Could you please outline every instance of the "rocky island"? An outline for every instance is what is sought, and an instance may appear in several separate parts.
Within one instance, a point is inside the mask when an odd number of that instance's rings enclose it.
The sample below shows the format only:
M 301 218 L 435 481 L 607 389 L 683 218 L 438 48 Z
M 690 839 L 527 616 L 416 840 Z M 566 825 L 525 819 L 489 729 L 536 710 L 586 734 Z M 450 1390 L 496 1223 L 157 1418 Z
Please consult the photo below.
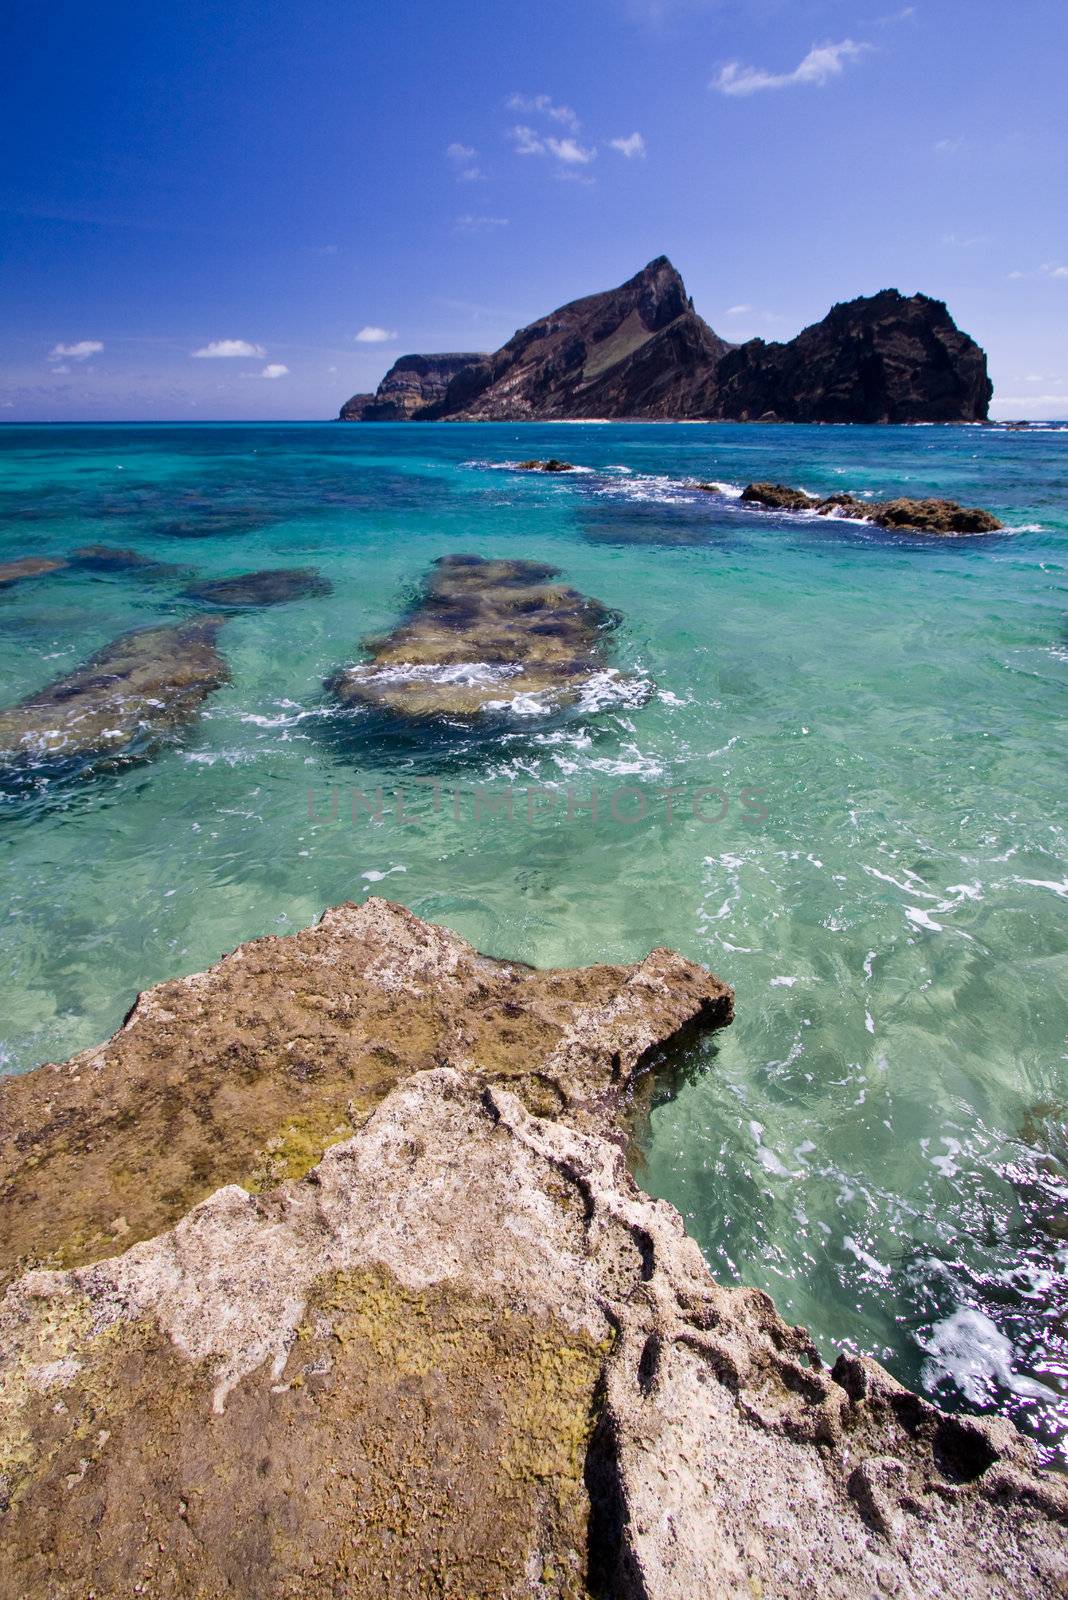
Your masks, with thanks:
M 618 288 L 573 301 L 524 328 L 493 354 L 405 355 L 396 362 L 373 395 L 354 395 L 339 412 L 343 421 L 453 420 L 670 419 L 852 423 L 968 422 L 986 420 L 992 389 L 983 350 L 955 325 L 944 303 L 922 294 L 907 296 L 892 288 L 833 307 L 826 317 L 784 344 L 755 339 L 734 346 L 716 334 L 696 312 L 678 270 L 662 255 Z
M 480 955 L 458 936 L 375 899 L 327 912 L 317 927 L 244 945 L 209 971 L 149 990 L 107 1044 L 0 1085 L 0 1268 L 8 1285 L 0 1313 L 0 1464 L 5 1593 L 66 1598 L 141 1593 L 173 1597 L 414 1596 L 612 1600 L 888 1595 L 975 1600 L 1053 1600 L 1068 1578 L 1066 1484 L 1036 1468 L 1030 1447 L 1007 1422 L 949 1415 L 899 1387 L 874 1360 L 842 1355 L 829 1371 L 805 1330 L 785 1324 L 763 1292 L 715 1284 L 674 1208 L 639 1191 L 624 1161 L 626 1107 L 685 1033 L 731 1022 L 732 991 L 707 971 L 663 949 L 631 965 L 544 972 Z

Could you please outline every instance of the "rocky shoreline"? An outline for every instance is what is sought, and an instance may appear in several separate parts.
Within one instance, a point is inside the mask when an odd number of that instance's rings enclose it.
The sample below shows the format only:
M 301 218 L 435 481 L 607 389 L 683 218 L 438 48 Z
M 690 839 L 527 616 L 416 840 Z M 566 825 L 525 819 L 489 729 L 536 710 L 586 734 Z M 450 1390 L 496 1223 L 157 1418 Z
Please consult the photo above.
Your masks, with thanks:
M 626 1114 L 686 1032 L 730 1023 L 732 991 L 705 970 L 663 949 L 632 965 L 545 972 L 480 955 L 456 935 L 376 899 L 328 911 L 313 929 L 245 944 L 210 970 L 144 993 L 110 1042 L 0 1086 L 0 1265 L 8 1287 L 0 1316 L 0 1460 L 5 1592 L 22 1595 L 301 1596 L 591 1597 L 595 1600 L 895 1596 L 1054 1597 L 1068 1580 L 1068 1491 L 1008 1423 L 946 1414 L 899 1387 L 873 1360 L 842 1356 L 828 1372 L 804 1329 L 787 1327 L 762 1292 L 717 1286 L 673 1208 L 640 1192 L 624 1161 Z

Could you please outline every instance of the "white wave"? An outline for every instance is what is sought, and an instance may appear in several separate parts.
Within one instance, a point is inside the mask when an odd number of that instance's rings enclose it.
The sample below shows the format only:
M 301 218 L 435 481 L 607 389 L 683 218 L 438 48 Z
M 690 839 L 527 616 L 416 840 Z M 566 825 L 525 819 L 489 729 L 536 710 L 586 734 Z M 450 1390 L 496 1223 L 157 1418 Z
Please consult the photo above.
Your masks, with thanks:
M 345 678 L 364 683 L 419 682 L 446 685 L 482 685 L 502 682 L 521 673 L 523 669 L 519 663 L 497 664 L 475 661 L 474 662 L 421 664 L 401 662 L 381 666 L 372 664 L 359 665 L 346 669 Z
M 1023 1398 L 1051 1400 L 1056 1398 L 1055 1392 L 1042 1383 L 1018 1373 L 1013 1368 L 1014 1346 L 989 1317 L 974 1307 L 959 1306 L 954 1312 L 934 1325 L 928 1338 L 916 1340 L 927 1356 L 920 1379 L 930 1392 L 947 1379 L 973 1404 L 987 1404 L 993 1399 L 996 1384 Z
M 652 691 L 651 680 L 640 676 L 624 677 L 617 668 L 607 668 L 592 675 L 581 687 L 577 702 L 580 712 L 593 713 L 612 707 L 637 708 L 647 701 Z

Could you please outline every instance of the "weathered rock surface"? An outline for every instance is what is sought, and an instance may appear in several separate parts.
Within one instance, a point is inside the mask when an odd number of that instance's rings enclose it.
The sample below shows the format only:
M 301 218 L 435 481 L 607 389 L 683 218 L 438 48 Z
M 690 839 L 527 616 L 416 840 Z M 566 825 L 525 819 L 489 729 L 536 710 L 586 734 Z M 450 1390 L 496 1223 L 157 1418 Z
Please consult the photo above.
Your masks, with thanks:
M 828 315 L 787 343 L 767 343 L 757 338 L 725 354 L 717 372 L 716 415 L 754 421 L 770 411 L 778 421 L 860 423 L 955 422 L 985 420 L 992 391 L 983 350 L 955 325 L 944 303 L 921 294 L 908 297 L 892 289 L 834 306 Z
M 183 591 L 184 597 L 224 608 L 237 608 L 269 606 L 309 597 L 322 597 L 333 593 L 333 585 L 315 569 L 291 569 L 265 569 L 228 578 L 199 581 Z
M 675 1210 L 637 1190 L 612 1129 L 614 1111 L 649 1053 L 688 1023 L 729 1021 L 730 991 L 701 970 L 662 950 L 633 967 L 542 974 L 479 956 L 461 940 L 380 901 L 330 912 L 316 930 L 246 946 L 208 973 L 151 991 L 109 1045 L 0 1089 L 21 1216 L 49 1236 L 48 1197 L 69 1208 L 69 1184 L 99 1213 L 110 1151 L 123 1200 L 140 1203 L 138 1121 L 144 1105 L 149 1201 L 122 1241 L 155 1232 L 107 1261 L 92 1242 L 66 1252 L 69 1268 L 28 1270 L 10 1284 L 0 1312 L 0 1465 L 4 1478 L 1 1591 L 15 1596 L 320 1597 L 586 1597 L 602 1600 L 896 1596 L 1031 1600 L 1064 1592 L 1068 1496 L 1008 1425 L 946 1415 L 901 1389 L 873 1362 L 845 1357 L 828 1373 L 803 1330 L 785 1326 L 764 1294 L 715 1286 Z M 218 1143 L 278 1087 L 332 1113 L 344 1073 L 331 1071 L 339 1053 L 354 1073 L 363 1106 L 309 1172 L 262 1194 L 241 1186 L 247 1153 Z M 177 1156 L 161 1136 L 168 1116 L 179 1133 Z M 186 1213 L 189 1196 L 224 1183 Z
M 775 483 L 754 483 L 746 486 L 740 498 L 745 502 L 760 505 L 772 510 L 813 511 L 820 515 L 870 522 L 885 528 L 905 531 L 944 534 L 972 534 L 998 531 L 1004 526 L 993 514 L 979 508 L 967 508 L 952 500 L 934 498 L 920 499 L 900 497 L 887 501 L 867 501 L 847 493 L 838 493 L 822 498 L 810 495 L 803 491 Z
M 787 343 L 729 345 L 699 317 L 675 267 L 662 255 L 618 288 L 571 302 L 517 332 L 500 350 L 485 356 L 406 356 L 388 373 L 372 403 L 356 395 L 341 409 L 341 420 L 551 420 L 555 418 L 678 418 L 857 423 L 985 420 L 992 390 L 982 349 L 956 327 L 943 303 L 923 295 L 905 296 L 893 288 L 834 307 L 828 315 Z
M 374 396 L 355 395 L 342 408 L 339 420 L 388 421 L 405 421 L 443 400 L 450 381 L 457 373 L 487 358 L 480 352 L 429 355 L 409 354 L 398 359 L 380 383 Z
M 367 642 L 373 659 L 339 671 L 328 685 L 344 704 L 363 704 L 407 716 L 472 716 L 485 710 L 507 710 L 518 701 L 549 711 L 571 704 L 595 676 L 609 673 L 603 653 L 604 634 L 616 619 L 601 603 L 553 580 L 558 569 L 541 563 L 454 555 L 439 559 L 421 601 L 386 638 Z
M 61 569 L 67 565 L 63 559 L 39 557 L 27 557 L 0 563 L 0 589 L 23 579 L 39 576 Z
M 223 618 L 209 616 L 195 622 L 136 630 L 115 640 L 72 673 L 57 680 L 8 709 L 0 709 L 0 768 L 37 769 L 48 767 L 91 769 L 119 759 L 148 754 L 164 740 L 192 722 L 205 697 L 229 680 L 229 669 L 214 643 Z
M 542 459 L 532 459 L 516 463 L 516 470 L 540 472 L 551 474 L 567 473 L 575 470 L 573 464 L 554 458 Z

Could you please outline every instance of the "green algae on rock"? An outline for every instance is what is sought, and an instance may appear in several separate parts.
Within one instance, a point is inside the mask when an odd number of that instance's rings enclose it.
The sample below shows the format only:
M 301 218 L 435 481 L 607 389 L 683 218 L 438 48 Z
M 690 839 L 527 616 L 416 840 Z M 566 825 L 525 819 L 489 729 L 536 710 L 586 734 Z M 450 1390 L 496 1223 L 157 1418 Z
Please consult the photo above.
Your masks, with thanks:
M 0 1309 L 0 1519 L 9 1592 L 67 1599 L 137 1592 L 194 1600 L 253 1593 L 261 1600 L 438 1596 L 453 1600 L 691 1600 L 692 1596 L 901 1595 L 913 1600 L 1050 1600 L 1063 1591 L 1068 1494 L 1007 1423 L 949 1416 L 897 1386 L 874 1361 L 843 1356 L 829 1373 L 804 1330 L 785 1325 L 764 1293 L 715 1285 L 673 1207 L 642 1195 L 627 1169 L 615 1120 L 641 1061 L 686 1020 L 729 1021 L 730 990 L 666 950 L 633 967 L 542 973 L 479 956 L 460 939 L 381 901 L 339 909 L 300 936 L 256 941 L 205 974 L 152 990 L 109 1046 L 1 1088 L 9 1141 L 40 1201 L 100 1203 L 101 1152 L 129 1150 L 144 1100 L 149 1134 L 164 1105 L 179 1132 L 221 1092 L 189 1164 L 252 1107 L 244 1092 L 256 1062 L 279 1085 L 279 1053 L 306 1060 L 298 1079 L 314 1094 L 343 1041 L 367 1060 L 396 1029 L 397 1059 L 374 1109 L 302 1177 L 257 1196 L 229 1180 L 190 1210 L 174 1190 L 157 1195 L 153 1218 L 174 1223 L 111 1258 L 65 1270 L 29 1270 L 10 1284 Z M 304 1020 L 335 1014 L 317 1075 L 294 1028 L 301 996 Z M 540 1116 L 523 1103 L 538 1074 L 558 1084 L 557 1112 Z M 241 1036 L 245 1051 L 204 1053 L 212 1028 Z M 153 1109 L 154 1065 L 171 1076 Z M 116 1057 L 139 1030 L 141 1057 Z
M 1002 530 L 1003 525 L 994 515 L 980 508 L 968 508 L 948 499 L 899 497 L 886 501 L 866 501 L 846 492 L 820 498 L 781 484 L 767 483 L 751 483 L 742 491 L 741 500 L 775 510 L 798 511 L 813 511 L 818 515 L 870 522 L 887 529 L 948 535 L 986 533 Z
M 604 635 L 617 619 L 603 604 L 554 581 L 559 571 L 548 564 L 519 560 L 488 560 L 471 554 L 440 557 L 423 595 L 408 617 L 384 638 L 368 641 L 371 661 L 339 670 L 327 685 L 343 704 L 371 706 L 406 716 L 472 716 L 480 712 L 518 710 L 547 713 L 577 701 L 584 690 L 600 686 L 620 692 L 636 686 L 607 666 L 603 650 Z
M 397 1081 L 443 1061 L 510 1084 L 533 1110 L 577 1113 L 628 1092 L 652 1049 L 693 1023 L 719 1027 L 731 1021 L 731 991 L 701 968 L 662 950 L 633 965 L 542 971 L 482 956 L 456 934 L 423 923 L 402 908 L 375 898 L 329 910 L 313 928 L 247 943 L 206 972 L 154 987 L 139 997 L 122 1027 L 105 1046 L 0 1082 L 0 1278 L 31 1264 L 81 1265 L 161 1231 L 221 1184 L 234 1182 L 259 1190 L 309 1171 L 329 1144 L 350 1136 Z
M 125 634 L 92 656 L 80 668 L 0 712 L 0 767 L 18 770 L 68 769 L 94 770 L 117 760 L 145 755 L 193 721 L 204 698 L 229 680 L 229 669 L 214 643 L 223 618 L 209 616 L 195 622 L 146 628 Z

